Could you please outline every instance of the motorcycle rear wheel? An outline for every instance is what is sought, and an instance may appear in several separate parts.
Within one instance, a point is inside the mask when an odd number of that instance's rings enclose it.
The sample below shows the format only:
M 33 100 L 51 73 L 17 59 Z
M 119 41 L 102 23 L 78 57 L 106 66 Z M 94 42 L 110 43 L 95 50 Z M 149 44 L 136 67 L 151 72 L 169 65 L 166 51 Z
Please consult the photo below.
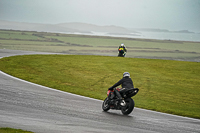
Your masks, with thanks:
M 126 106 L 124 107 L 122 107 L 121 111 L 124 115 L 128 115 L 129 114 L 133 111 L 135 104 L 133 99 L 131 98 L 127 98 L 126 100 L 125 98 Z
M 108 103 L 108 96 L 104 101 L 102 105 L 102 109 L 105 111 L 108 111 L 110 109 L 110 105 Z
M 122 54 L 118 54 L 118 57 L 124 57 L 124 55 Z

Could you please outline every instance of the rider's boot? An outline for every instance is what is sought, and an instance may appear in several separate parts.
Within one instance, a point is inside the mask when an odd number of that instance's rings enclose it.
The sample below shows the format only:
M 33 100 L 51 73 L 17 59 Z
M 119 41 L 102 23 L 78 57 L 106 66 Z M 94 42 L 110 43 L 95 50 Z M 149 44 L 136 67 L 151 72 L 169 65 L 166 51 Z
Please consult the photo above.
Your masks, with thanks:
M 123 106 L 127 105 L 126 104 L 126 103 L 123 99 L 120 94 L 116 89 L 115 92 L 120 101 L 120 105 Z

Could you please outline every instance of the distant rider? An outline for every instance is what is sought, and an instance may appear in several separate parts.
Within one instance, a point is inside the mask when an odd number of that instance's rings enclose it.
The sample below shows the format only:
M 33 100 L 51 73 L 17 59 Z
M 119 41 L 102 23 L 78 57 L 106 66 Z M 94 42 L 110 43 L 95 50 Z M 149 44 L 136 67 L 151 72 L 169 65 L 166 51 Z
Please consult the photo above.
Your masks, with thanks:
M 123 43 L 119 46 L 118 50 L 119 54 L 117 55 L 120 56 L 125 57 L 127 50 L 124 44 Z
M 133 82 L 131 78 L 130 77 L 130 73 L 128 72 L 124 72 L 123 74 L 123 78 L 116 83 L 111 87 L 107 90 L 114 90 L 114 93 L 119 97 L 120 101 L 120 105 L 124 106 L 125 105 L 125 101 L 123 100 L 121 95 L 120 95 L 119 91 L 115 90 L 114 88 L 120 85 L 122 86 L 122 89 L 120 89 L 120 93 L 121 91 L 122 93 L 126 91 L 126 89 L 134 88 Z M 108 94 L 108 99 L 111 100 L 111 96 L 109 95 Z

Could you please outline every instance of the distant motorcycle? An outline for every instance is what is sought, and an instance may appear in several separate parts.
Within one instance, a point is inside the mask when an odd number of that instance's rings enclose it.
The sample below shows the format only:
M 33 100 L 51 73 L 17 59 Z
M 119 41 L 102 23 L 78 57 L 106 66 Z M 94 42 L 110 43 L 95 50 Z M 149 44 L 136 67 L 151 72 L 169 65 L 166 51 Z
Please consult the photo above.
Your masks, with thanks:
M 121 88 L 117 88 L 116 90 L 116 87 L 113 91 L 109 90 L 108 89 L 107 96 L 110 94 L 111 96 L 111 100 L 108 99 L 108 97 L 105 99 L 102 105 L 102 109 L 105 111 L 108 111 L 110 109 L 121 110 L 121 112 L 125 115 L 126 115 L 130 114 L 133 110 L 135 105 L 134 101 L 131 97 L 136 95 L 137 94 L 139 90 L 138 88 L 134 88 L 128 89 L 124 92 L 123 93 L 121 92 L 120 91 Z M 120 100 L 114 93 L 114 91 L 119 91 L 121 95 L 125 102 L 125 105 L 124 106 L 120 105 Z
M 118 57 L 125 57 L 126 53 L 124 50 L 120 49 L 118 49 Z

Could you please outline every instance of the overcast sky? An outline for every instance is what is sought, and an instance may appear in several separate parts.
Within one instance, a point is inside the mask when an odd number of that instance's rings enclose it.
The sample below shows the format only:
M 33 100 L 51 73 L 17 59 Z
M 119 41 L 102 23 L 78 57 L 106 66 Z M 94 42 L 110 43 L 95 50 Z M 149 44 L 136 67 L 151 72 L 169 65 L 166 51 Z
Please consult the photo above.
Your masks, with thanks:
M 44 23 L 53 24 L 69 22 L 80 22 L 93 24 L 98 25 L 113 25 L 125 27 L 130 28 L 156 28 L 174 30 L 185 30 L 196 31 L 200 32 L 200 0 L 0 0 L 0 20 L 5 20 L 21 22 L 25 22 Z

